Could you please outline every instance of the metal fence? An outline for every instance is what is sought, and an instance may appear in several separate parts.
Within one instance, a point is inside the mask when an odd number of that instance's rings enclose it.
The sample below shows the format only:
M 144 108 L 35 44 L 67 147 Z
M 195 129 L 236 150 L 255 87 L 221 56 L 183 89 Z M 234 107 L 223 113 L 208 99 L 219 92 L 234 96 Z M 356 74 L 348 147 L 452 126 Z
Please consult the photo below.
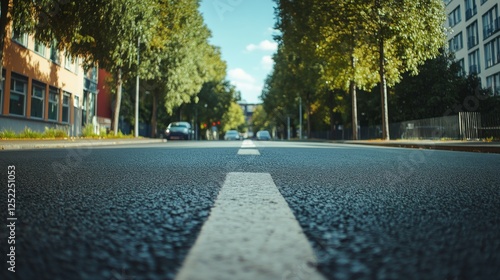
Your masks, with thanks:
M 390 124 L 390 139 L 420 139 L 439 140 L 443 139 L 470 140 L 485 139 L 489 138 L 500 139 L 500 115 L 496 114 L 483 115 L 477 112 L 461 112 L 457 115 L 408 121 Z M 352 131 L 350 128 L 345 130 L 325 131 L 312 131 L 311 138 L 335 140 L 352 140 Z M 358 139 L 364 140 L 381 138 L 382 134 L 381 126 L 371 126 L 369 127 L 361 126 L 358 131 Z
M 459 123 L 459 115 L 449 116 L 416 120 L 414 120 L 391 124 L 390 128 L 391 138 L 394 139 L 429 139 L 436 140 L 445 138 L 446 139 L 460 139 L 461 133 Z

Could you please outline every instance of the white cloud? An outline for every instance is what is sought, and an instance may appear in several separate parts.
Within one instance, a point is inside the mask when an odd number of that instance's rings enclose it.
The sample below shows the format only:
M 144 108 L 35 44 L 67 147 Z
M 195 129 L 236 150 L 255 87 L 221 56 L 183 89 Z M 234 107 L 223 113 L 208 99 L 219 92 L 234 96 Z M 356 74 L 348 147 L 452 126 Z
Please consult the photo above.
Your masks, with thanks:
M 264 70 L 270 70 L 272 69 L 274 64 L 274 60 L 273 60 L 272 56 L 268 55 L 261 58 L 261 64 Z
M 251 52 L 256 50 L 265 51 L 276 51 L 278 46 L 279 45 L 275 42 L 274 42 L 267 40 L 263 40 L 265 41 L 261 41 L 258 45 L 252 44 L 247 45 L 246 47 L 246 51 Z
M 259 82 L 251 75 L 246 72 L 240 68 L 236 68 L 228 71 L 228 77 L 231 82 L 242 94 L 242 98 L 250 102 L 257 102 L 261 93 L 263 88 L 263 84 Z
M 271 36 L 279 35 L 281 33 L 280 30 L 270 27 L 267 30 L 266 35 L 273 35 Z
M 253 83 L 255 82 L 255 78 L 250 75 L 251 74 L 246 73 L 243 69 L 239 68 L 235 68 L 237 69 L 232 69 L 228 71 L 228 76 L 230 80 L 235 81 L 243 82 L 248 83 Z

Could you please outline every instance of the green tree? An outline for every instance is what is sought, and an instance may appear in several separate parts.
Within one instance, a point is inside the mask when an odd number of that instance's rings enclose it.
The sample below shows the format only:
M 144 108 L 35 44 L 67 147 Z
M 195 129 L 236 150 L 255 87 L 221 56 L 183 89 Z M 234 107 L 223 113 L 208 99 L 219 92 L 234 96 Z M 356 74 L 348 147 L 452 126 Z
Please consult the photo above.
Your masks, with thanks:
M 252 127 L 254 132 L 255 132 L 266 129 L 270 129 L 271 127 L 271 123 L 267 114 L 262 105 L 257 105 L 255 109 L 254 110 L 252 117 Z
M 222 118 L 221 124 L 222 126 L 222 131 L 227 131 L 233 129 L 240 130 L 241 126 L 245 124 L 245 120 L 243 111 L 241 107 L 235 102 L 232 102 L 228 110 L 224 114 Z

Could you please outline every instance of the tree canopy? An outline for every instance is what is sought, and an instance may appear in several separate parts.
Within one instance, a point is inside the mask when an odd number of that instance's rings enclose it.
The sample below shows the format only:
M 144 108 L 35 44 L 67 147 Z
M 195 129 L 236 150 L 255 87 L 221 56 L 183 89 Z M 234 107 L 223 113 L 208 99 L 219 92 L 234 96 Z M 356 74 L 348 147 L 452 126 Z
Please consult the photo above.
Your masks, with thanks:
M 307 1 L 275 0 L 277 4 L 277 21 L 276 28 L 282 32 L 277 38 L 280 51 L 278 60 L 288 63 L 282 64 L 276 63 L 274 71 L 262 96 L 271 101 L 269 94 L 275 92 L 289 94 L 284 85 L 292 83 L 296 86 L 291 94 L 295 95 L 299 92 L 306 102 L 308 120 L 315 107 L 314 101 L 322 99 L 337 90 L 350 91 L 352 103 L 352 123 L 354 138 L 356 134 L 357 120 L 356 88 L 370 90 L 378 84 L 380 89 L 382 105 L 382 115 L 383 139 L 388 139 L 387 85 L 392 87 L 400 81 L 403 73 L 417 74 L 419 67 L 427 60 L 436 57 L 446 41 L 443 25 L 445 18 L 444 6 L 441 0 L 393 0 L 387 1 L 349 0 L 333 1 L 315 0 Z M 333 104 L 328 110 L 335 110 Z

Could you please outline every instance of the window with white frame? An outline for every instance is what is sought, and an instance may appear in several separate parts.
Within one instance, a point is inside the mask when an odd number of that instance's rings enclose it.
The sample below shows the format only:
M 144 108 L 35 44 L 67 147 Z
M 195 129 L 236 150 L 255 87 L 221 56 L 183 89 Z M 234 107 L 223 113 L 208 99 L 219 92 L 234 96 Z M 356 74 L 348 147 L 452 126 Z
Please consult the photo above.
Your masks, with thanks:
M 487 77 L 486 80 L 487 88 L 491 90 L 491 94 L 494 95 L 500 95 L 500 72 L 499 72 L 495 74 Z
M 467 27 L 466 31 L 467 33 L 467 37 L 468 49 L 470 49 L 475 46 L 479 44 L 478 27 L 477 20 L 468 26 Z
M 453 37 L 449 42 L 449 49 L 451 52 L 455 52 L 462 49 L 463 47 L 463 39 L 462 32 L 460 32 L 460 33 Z
M 44 84 L 37 82 L 33 82 L 32 84 L 31 105 L 31 117 L 34 118 L 43 119 L 44 117 L 45 91 L 46 89 Z
M 458 65 L 459 65 L 461 69 L 459 70 L 461 70 L 459 74 L 461 76 L 465 76 L 466 72 L 465 69 L 465 63 L 463 58 L 459 60 L 458 61 Z
M 497 7 L 496 5 L 484 14 L 482 18 L 483 26 L 483 39 L 486 39 L 492 35 L 497 31 L 500 29 L 498 16 Z
M 19 44 L 24 46 L 27 47 L 28 38 L 28 34 L 26 33 L 22 33 L 15 29 L 14 29 L 12 33 L 12 40 L 13 40 Z
M 4 87 L 4 83 L 5 71 L 2 71 L 2 75 L 0 77 L 0 115 L 3 111 L 3 105 Z
M 460 4 L 458 7 L 451 12 L 448 16 L 448 22 L 450 27 L 452 27 L 459 23 L 461 20 L 461 15 Z
M 55 41 L 51 44 L 50 49 L 50 58 L 54 63 L 59 64 L 60 62 L 59 54 L 59 50 L 57 48 L 57 42 Z
M 468 55 L 469 63 L 469 74 L 477 74 L 481 73 L 479 50 L 479 49 L 476 50 Z
M 74 71 L 75 67 L 75 60 L 71 55 L 67 54 L 65 57 L 65 67 L 67 70 Z
M 59 90 L 51 87 L 49 90 L 49 109 L 48 114 L 49 120 L 58 121 L 59 107 Z
M 465 0 L 466 18 L 467 21 L 469 19 L 478 13 L 477 12 L 476 0 Z
M 3 81 L 5 77 L 5 73 L 4 75 L 2 70 L 2 80 L 0 80 L 0 114 L 2 114 L 3 110 L 3 91 L 4 93 L 3 87 L 4 83 Z
M 27 91 L 27 87 L 28 82 L 27 78 L 21 76 L 13 73 L 11 76 L 10 97 L 9 110 L 9 114 L 21 116 L 25 116 L 26 99 Z
M 35 39 L 34 51 L 40 55 L 44 57 L 45 57 L 45 52 L 46 48 L 44 44 L 39 42 L 36 40 Z
M 484 45 L 485 53 L 485 67 L 488 68 L 500 63 L 500 48 L 499 50 L 500 44 L 500 36 L 492 40 L 488 43 Z
M 62 109 L 62 122 L 65 123 L 69 123 L 70 117 L 70 98 L 71 94 L 67 92 L 64 92 L 63 96 Z

